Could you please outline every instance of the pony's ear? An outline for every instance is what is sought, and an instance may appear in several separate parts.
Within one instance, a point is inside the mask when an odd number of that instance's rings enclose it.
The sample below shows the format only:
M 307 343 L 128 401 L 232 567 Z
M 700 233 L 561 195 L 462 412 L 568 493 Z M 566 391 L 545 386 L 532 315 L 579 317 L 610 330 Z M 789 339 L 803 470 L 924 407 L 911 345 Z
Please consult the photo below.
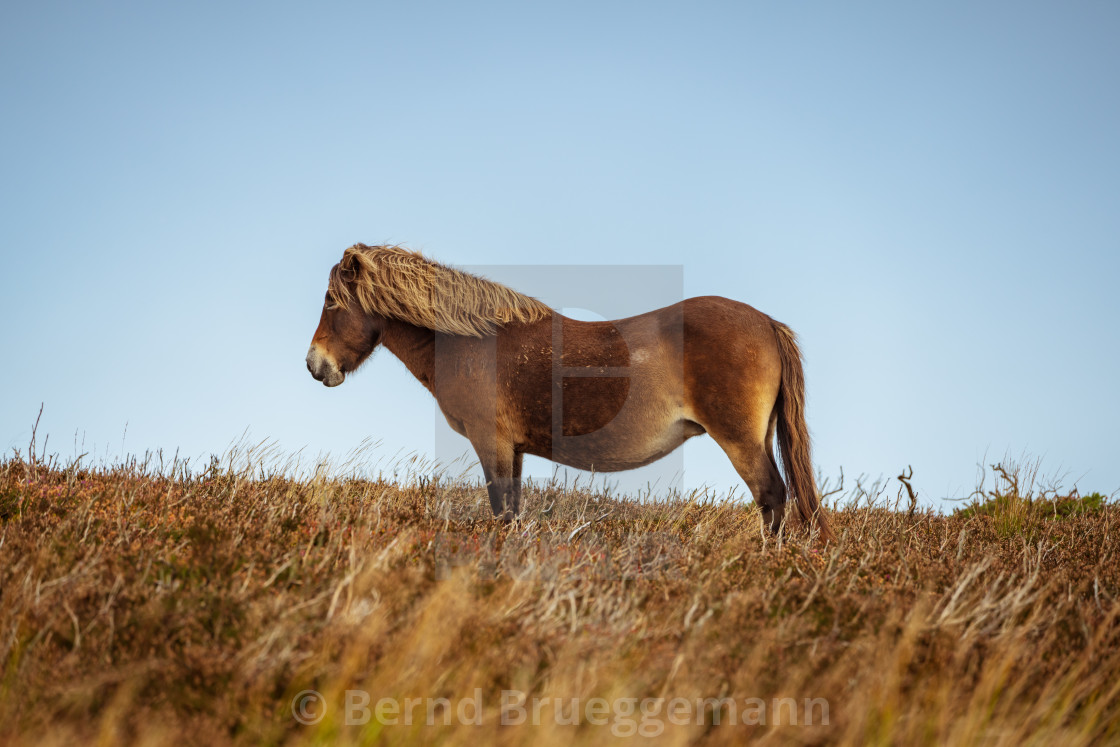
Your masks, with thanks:
M 359 262 L 360 262 L 359 255 L 360 251 L 365 248 L 363 244 L 356 244 L 345 250 L 343 257 L 338 266 L 340 279 L 348 283 L 354 282 L 357 278 Z

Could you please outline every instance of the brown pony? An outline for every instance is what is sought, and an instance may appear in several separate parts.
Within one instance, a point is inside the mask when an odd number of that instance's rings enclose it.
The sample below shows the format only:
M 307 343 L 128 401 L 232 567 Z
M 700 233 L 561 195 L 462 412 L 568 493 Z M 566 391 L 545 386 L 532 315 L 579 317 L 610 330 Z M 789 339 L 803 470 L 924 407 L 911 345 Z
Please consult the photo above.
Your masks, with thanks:
M 331 387 L 338 385 L 383 343 L 434 396 L 450 427 L 471 441 L 484 471 L 493 514 L 509 522 L 520 512 L 522 455 L 528 453 L 583 470 L 616 471 L 639 467 L 667 455 L 691 437 L 708 432 L 723 449 L 751 491 L 772 531 L 779 532 L 784 520 L 787 489 L 793 494 L 800 522 L 808 527 L 814 520 L 823 538 L 832 536 L 815 488 L 804 409 L 803 369 L 794 334 L 789 328 L 747 305 L 721 297 L 697 297 L 631 318 L 605 322 L 581 322 L 564 317 L 539 301 L 494 282 L 434 262 L 400 247 L 354 245 L 332 269 L 322 314 L 305 361 L 313 377 Z M 776 432 L 786 478 L 784 485 L 771 448 Z

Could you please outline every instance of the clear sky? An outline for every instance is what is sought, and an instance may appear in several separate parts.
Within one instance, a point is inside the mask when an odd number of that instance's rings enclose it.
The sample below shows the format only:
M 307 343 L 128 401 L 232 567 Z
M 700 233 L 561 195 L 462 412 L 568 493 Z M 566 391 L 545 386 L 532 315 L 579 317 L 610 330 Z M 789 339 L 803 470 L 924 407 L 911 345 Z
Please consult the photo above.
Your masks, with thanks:
M 310 378 L 302 362 L 318 316 L 329 268 L 353 242 L 400 242 L 457 266 L 517 266 L 543 264 L 677 265 L 687 295 L 718 294 L 745 301 L 795 328 L 803 344 L 816 463 L 827 475 L 893 475 L 912 463 L 918 492 L 929 502 L 970 492 L 979 463 L 1028 453 L 1084 491 L 1120 489 L 1117 448 L 1120 298 L 1120 7 L 1114 3 L 557 3 L 42 3 L 5 3 L 0 11 L 0 311 L 0 447 L 25 449 L 41 401 L 50 451 L 108 456 L 159 448 L 205 459 L 242 435 L 273 440 L 286 452 L 343 454 L 368 437 L 382 441 L 376 455 L 433 454 L 436 417 L 430 395 L 385 351 L 341 387 L 328 390 Z M 684 486 L 739 484 L 718 446 L 701 437 L 684 449 Z

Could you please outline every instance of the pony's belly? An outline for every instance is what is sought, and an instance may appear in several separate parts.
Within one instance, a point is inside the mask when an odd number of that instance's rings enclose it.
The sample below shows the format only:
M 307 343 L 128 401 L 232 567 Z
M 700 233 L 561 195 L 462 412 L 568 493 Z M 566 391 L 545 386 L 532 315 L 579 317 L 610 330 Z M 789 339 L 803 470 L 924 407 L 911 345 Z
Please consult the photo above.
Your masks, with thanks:
M 706 432 L 700 425 L 688 420 L 681 420 L 654 432 L 638 433 L 631 430 L 606 428 L 599 432 L 563 438 L 558 442 L 554 442 L 551 454 L 536 454 L 573 468 L 606 472 L 622 471 L 641 467 L 663 458 L 678 448 L 689 438 Z

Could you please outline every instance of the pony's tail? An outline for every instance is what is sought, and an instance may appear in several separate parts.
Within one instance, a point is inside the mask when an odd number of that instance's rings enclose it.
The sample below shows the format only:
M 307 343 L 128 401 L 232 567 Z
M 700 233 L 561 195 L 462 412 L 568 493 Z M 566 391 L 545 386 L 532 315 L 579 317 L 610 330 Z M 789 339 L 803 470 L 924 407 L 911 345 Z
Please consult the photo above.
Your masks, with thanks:
M 813 472 L 810 438 L 804 414 L 804 375 L 800 352 L 794 332 L 786 325 L 773 320 L 781 363 L 781 382 L 777 405 L 777 436 L 787 491 L 795 501 L 801 522 L 806 528 L 815 520 L 823 539 L 833 539 L 834 535 L 829 525 L 825 510 L 819 503 Z

